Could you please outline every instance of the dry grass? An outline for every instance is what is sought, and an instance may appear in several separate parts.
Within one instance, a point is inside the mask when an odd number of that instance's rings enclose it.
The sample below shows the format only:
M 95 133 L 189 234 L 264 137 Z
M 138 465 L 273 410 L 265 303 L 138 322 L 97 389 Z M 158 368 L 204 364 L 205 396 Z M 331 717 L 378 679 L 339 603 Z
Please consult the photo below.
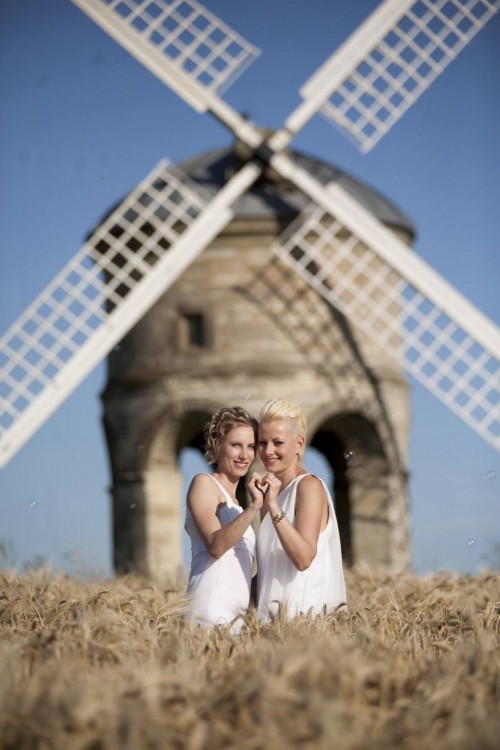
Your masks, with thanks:
M 69 578 L 40 572 L 22 576 L 15 573 L 0 573 L 0 748 L 11 750 L 123 750 L 257 748 L 355 749 L 420 748 L 497 750 L 500 740 L 500 573 L 471 578 L 439 575 L 422 579 L 412 576 L 347 575 L 350 609 L 348 614 L 287 622 L 282 619 L 262 628 L 250 612 L 243 634 L 236 638 L 224 631 L 206 632 L 186 625 L 180 618 L 185 603 L 180 583 L 163 590 L 135 578 L 81 584 Z

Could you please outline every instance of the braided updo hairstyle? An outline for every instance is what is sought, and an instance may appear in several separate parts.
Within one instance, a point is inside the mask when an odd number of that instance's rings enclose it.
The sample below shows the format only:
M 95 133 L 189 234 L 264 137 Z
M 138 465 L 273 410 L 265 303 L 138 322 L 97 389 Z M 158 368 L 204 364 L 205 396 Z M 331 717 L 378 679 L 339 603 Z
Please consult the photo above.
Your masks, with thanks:
M 238 406 L 231 407 L 223 407 L 216 411 L 209 422 L 206 425 L 204 430 L 205 448 L 205 459 L 209 465 L 216 466 L 218 461 L 219 448 L 222 441 L 231 430 L 237 427 L 246 426 L 251 427 L 254 432 L 256 440 L 258 422 L 246 410 Z

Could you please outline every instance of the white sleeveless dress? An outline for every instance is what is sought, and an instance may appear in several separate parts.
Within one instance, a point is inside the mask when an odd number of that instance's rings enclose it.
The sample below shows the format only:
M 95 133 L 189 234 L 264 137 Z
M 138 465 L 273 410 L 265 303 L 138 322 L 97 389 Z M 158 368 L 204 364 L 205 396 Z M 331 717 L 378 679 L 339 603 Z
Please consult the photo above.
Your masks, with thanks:
M 255 533 L 250 525 L 242 537 L 233 548 L 229 549 L 218 559 L 214 559 L 207 550 L 188 507 L 186 507 L 185 529 L 191 540 L 191 569 L 187 593 L 190 599 L 189 611 L 184 619 L 209 627 L 229 624 L 237 617 L 245 613 L 249 605 L 252 568 L 255 546 Z M 244 510 L 234 502 L 229 492 L 212 475 L 208 475 L 217 485 L 226 499 L 226 504 L 219 507 L 218 516 L 223 528 Z
M 257 614 L 260 620 L 267 620 L 271 614 L 277 612 L 280 603 L 286 607 L 288 617 L 291 618 L 301 613 L 318 614 L 322 612 L 329 612 L 346 603 L 346 592 L 342 564 L 341 548 L 337 522 L 332 500 L 326 484 L 320 480 L 327 496 L 329 513 L 327 525 L 318 538 L 317 553 L 309 568 L 303 571 L 297 569 L 284 550 L 269 513 L 263 519 L 257 538 L 257 597 L 258 607 Z M 278 500 L 289 522 L 294 524 L 297 487 L 306 474 L 302 474 L 292 480 L 280 494 Z

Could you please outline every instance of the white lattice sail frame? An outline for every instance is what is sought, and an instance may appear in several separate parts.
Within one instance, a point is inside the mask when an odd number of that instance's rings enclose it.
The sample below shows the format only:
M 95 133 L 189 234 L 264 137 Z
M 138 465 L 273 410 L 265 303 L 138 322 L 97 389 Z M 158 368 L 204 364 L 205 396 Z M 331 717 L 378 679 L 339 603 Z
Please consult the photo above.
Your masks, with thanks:
M 216 97 L 221 95 L 251 63 L 260 54 L 259 50 L 203 6 L 195 0 L 70 0 L 154 74 L 170 87 L 197 111 L 205 111 Z
M 288 119 L 282 133 L 275 138 L 275 145 L 280 147 L 312 117 L 319 111 L 345 134 L 355 141 L 363 154 L 371 150 L 500 8 L 500 0 L 386 0 L 313 75 L 299 90 L 304 101 Z
M 411 252 L 406 246 L 335 185 L 327 190 L 338 211 L 333 212 L 312 203 L 273 246 L 274 252 L 304 278 L 327 300 L 342 312 L 383 349 L 397 359 L 401 365 L 494 447 L 500 451 L 500 330 Z
M 179 170 L 162 161 L 127 197 L 96 230 L 90 239 L 0 339 L 0 467 L 9 459 L 157 300 L 232 218 L 231 206 L 256 178 L 259 169 L 249 164 L 208 205 L 200 193 Z

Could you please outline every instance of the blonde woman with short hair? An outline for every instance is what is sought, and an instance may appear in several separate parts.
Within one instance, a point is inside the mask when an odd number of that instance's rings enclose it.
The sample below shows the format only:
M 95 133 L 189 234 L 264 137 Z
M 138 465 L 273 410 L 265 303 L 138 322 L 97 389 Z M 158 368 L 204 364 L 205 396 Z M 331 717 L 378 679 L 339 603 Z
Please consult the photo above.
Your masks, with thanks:
M 264 497 L 257 543 L 257 609 L 259 618 L 264 621 L 277 612 L 280 605 L 286 609 L 289 618 L 304 613 L 319 614 L 345 607 L 346 597 L 339 533 L 332 499 L 324 481 L 306 471 L 301 464 L 305 446 L 307 424 L 300 407 L 295 403 L 282 399 L 272 399 L 265 404 L 259 416 L 257 453 L 266 471 L 263 477 L 253 472 L 247 485 L 260 488 Z

